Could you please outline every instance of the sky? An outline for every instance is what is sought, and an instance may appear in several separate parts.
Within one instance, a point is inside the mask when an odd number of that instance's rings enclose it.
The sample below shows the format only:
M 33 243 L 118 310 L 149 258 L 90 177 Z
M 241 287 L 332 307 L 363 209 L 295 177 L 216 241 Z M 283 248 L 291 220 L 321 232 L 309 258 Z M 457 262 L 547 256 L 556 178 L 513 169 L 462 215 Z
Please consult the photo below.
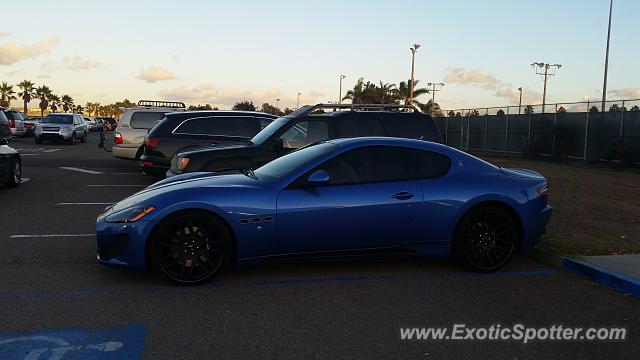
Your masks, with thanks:
M 343 92 L 352 87 L 360 76 L 372 82 L 398 83 L 409 78 L 411 63 L 410 46 L 415 43 L 422 45 L 416 53 L 415 76 L 424 85 L 428 82 L 445 82 L 435 101 L 444 109 L 518 104 L 518 87 L 523 87 L 523 104 L 542 103 L 542 80 L 529 65 L 533 62 L 561 63 L 563 67 L 549 80 L 547 103 L 580 101 L 601 98 L 609 0 L 516 0 L 312 1 L 199 1 L 193 0 L 171 1 L 111 1 L 71 0 L 53 1 L 6 1 L 0 26 L 0 80 L 15 84 L 25 79 L 50 86 L 58 95 L 69 94 L 81 105 L 89 101 L 105 104 L 121 100 L 155 99 L 182 100 L 189 104 L 207 103 L 229 109 L 236 101 L 249 100 L 257 104 L 279 102 L 280 107 L 295 107 L 299 91 L 301 104 L 334 101 L 338 98 L 340 73 L 346 75 Z M 614 0 L 609 70 L 608 99 L 640 98 L 640 72 L 637 67 L 640 5 L 639 0 Z

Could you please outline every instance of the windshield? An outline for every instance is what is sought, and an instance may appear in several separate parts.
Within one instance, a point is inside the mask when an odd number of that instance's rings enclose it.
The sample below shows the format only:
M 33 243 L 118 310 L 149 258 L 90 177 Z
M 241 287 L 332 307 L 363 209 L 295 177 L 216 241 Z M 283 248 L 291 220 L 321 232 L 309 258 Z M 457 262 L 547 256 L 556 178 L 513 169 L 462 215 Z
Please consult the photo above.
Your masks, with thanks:
M 42 123 L 59 124 L 73 124 L 73 116 L 69 115 L 47 115 L 42 121 Z
M 299 168 L 312 161 L 333 151 L 339 147 L 332 143 L 320 143 L 318 144 L 303 148 L 276 159 L 255 170 L 255 174 L 258 178 L 275 179 L 281 179 L 292 173 Z
M 274 133 L 289 121 L 290 119 L 282 117 L 275 120 L 268 125 L 252 138 L 251 141 L 254 144 L 261 145 Z

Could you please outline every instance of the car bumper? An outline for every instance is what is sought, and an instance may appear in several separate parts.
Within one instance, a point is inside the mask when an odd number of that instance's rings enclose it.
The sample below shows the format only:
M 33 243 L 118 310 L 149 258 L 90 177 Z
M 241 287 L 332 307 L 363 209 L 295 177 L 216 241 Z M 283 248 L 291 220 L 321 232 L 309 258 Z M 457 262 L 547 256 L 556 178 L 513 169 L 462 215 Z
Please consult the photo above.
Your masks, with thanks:
M 114 145 L 112 149 L 112 153 L 114 157 L 129 159 L 135 159 L 139 149 L 139 146 L 129 147 L 124 146 L 120 145 Z
M 139 165 L 141 170 L 144 174 L 156 176 L 163 176 L 170 167 L 170 163 L 164 159 L 144 154 L 140 158 Z
M 40 133 L 36 133 L 35 135 L 38 139 L 49 140 L 68 140 L 72 138 L 72 134 L 71 133 L 67 134 L 57 133 L 51 133 L 44 132 Z
M 125 268 L 139 270 L 143 270 L 147 269 L 145 250 L 148 233 L 149 222 L 140 220 L 134 223 L 109 223 L 99 218 L 96 224 L 97 248 L 97 261 L 101 264 L 112 267 Z
M 523 224 L 523 228 L 524 232 L 523 240 L 521 246 L 524 249 L 532 248 L 534 246 L 539 242 L 542 235 L 546 233 L 547 225 L 549 223 L 552 211 L 552 207 L 547 204 L 544 208 L 527 222 Z

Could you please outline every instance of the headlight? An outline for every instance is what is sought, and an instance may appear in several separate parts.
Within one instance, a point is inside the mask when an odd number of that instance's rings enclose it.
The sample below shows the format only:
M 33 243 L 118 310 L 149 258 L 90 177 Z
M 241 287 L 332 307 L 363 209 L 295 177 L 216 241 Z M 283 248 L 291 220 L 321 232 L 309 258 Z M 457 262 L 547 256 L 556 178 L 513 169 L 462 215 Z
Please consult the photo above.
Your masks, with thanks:
M 105 221 L 112 223 L 126 222 L 124 223 L 134 222 L 144 217 L 155 209 L 154 206 L 134 206 L 134 207 L 122 210 L 112 214 L 105 217 Z
M 180 172 L 182 172 L 188 165 L 190 161 L 190 159 L 188 158 L 178 158 L 177 165 L 177 170 Z

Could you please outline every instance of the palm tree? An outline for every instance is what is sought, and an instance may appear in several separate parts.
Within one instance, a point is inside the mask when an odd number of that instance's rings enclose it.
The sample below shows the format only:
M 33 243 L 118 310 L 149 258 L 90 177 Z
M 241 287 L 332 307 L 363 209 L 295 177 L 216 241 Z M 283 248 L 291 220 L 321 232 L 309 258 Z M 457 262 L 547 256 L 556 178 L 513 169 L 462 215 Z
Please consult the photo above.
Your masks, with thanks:
M 35 94 L 40 100 L 39 107 L 41 111 L 41 116 L 45 115 L 44 114 L 44 112 L 48 107 L 48 103 L 49 105 L 48 99 L 49 97 L 52 93 L 51 89 L 45 85 L 43 85 L 35 89 Z
M 28 80 L 24 80 L 17 85 L 22 91 L 18 94 L 23 100 L 23 102 L 24 106 L 23 111 L 25 115 L 28 113 L 28 103 L 32 100 L 34 96 L 35 84 L 32 82 Z
M 6 82 L 2 82 L 0 85 L 0 106 L 5 107 L 9 107 L 12 100 L 13 100 L 17 99 L 15 95 L 15 91 L 13 89 L 13 85 L 10 85 Z
M 423 113 L 429 114 L 433 114 L 435 116 L 442 116 L 444 115 L 438 103 L 433 104 L 432 100 L 430 100 L 425 104 L 419 103 L 417 104 L 420 109 Z
M 384 83 L 380 80 L 379 85 L 380 86 L 375 88 L 375 103 L 382 104 L 396 104 L 399 99 L 398 88 L 397 90 L 395 84 Z
M 370 82 L 365 83 L 363 78 L 359 78 L 356 83 L 353 89 L 348 91 L 345 95 L 342 100 L 350 100 L 354 104 L 364 104 L 374 102 L 376 87 L 376 85 Z
M 405 105 L 409 105 L 411 79 L 407 81 L 403 81 L 399 83 L 398 88 L 398 92 L 401 100 Z M 431 93 L 427 88 L 418 88 L 419 79 L 414 81 L 413 98 L 411 102 L 414 105 L 421 106 L 423 105 L 417 98 L 422 95 Z
M 89 116 L 91 116 L 95 109 L 95 103 L 91 102 L 87 102 L 85 106 L 84 107 L 86 110 Z
M 59 96 L 52 93 L 51 93 L 48 98 L 47 100 L 49 101 L 52 112 L 56 112 L 60 103 L 60 101 L 61 101 Z
M 62 95 L 61 99 L 62 105 L 64 112 L 67 112 L 68 110 L 73 108 L 74 102 L 71 96 L 70 96 L 66 94 L 64 95 Z

